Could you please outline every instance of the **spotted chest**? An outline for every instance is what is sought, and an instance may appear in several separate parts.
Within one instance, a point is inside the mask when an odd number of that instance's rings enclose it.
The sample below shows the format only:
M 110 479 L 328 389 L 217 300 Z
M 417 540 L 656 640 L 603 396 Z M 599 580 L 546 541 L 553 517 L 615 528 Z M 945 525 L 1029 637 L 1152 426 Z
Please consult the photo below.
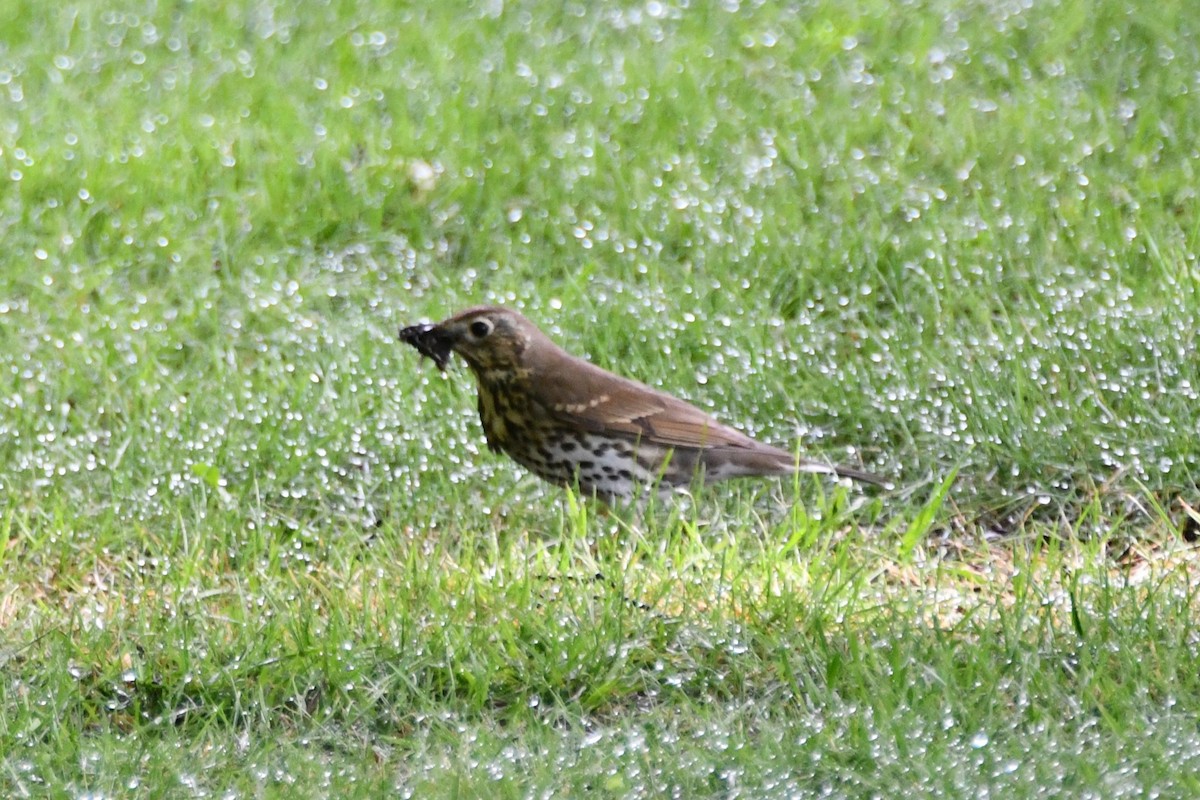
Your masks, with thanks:
M 490 450 L 504 453 L 541 478 L 558 484 L 577 485 L 583 494 L 596 495 L 606 500 L 630 498 L 636 494 L 639 486 L 656 484 L 668 452 L 667 448 L 633 441 L 621 436 L 610 436 L 576 429 L 564 424 L 512 384 L 498 384 L 480 381 L 479 412 L 482 425 Z M 665 484 L 674 483 L 668 476 Z
M 513 450 L 522 448 L 528 440 L 540 438 L 548 421 L 524 391 L 519 390 L 519 385 L 512 382 L 479 381 L 478 410 L 481 422 L 489 447 L 492 451 L 513 454 Z
M 546 436 L 537 447 L 521 454 L 511 453 L 512 457 L 543 478 L 561 484 L 576 485 L 584 495 L 596 495 L 607 501 L 632 498 L 642 487 L 655 484 L 659 477 L 658 472 L 666 454 L 664 448 L 652 445 L 642 445 L 623 438 L 616 438 L 594 433 L 560 428 Z

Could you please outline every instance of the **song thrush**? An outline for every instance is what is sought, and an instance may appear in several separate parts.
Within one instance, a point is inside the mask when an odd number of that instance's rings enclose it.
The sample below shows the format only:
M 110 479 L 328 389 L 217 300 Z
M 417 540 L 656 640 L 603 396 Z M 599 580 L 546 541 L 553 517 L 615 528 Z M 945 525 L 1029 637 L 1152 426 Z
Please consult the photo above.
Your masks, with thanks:
M 398 335 L 444 371 L 452 353 L 459 353 L 474 373 L 478 386 L 478 409 L 489 449 L 504 453 L 546 481 L 573 486 L 608 503 L 634 497 L 642 487 L 655 487 L 664 495 L 700 476 L 709 483 L 738 476 L 780 476 L 802 471 L 830 474 L 878 485 L 887 485 L 883 478 L 854 469 L 797 459 L 791 452 L 762 443 L 720 422 L 691 404 L 640 383 L 613 374 L 562 350 L 525 317 L 511 309 L 477 306 L 438 323 L 405 327 Z

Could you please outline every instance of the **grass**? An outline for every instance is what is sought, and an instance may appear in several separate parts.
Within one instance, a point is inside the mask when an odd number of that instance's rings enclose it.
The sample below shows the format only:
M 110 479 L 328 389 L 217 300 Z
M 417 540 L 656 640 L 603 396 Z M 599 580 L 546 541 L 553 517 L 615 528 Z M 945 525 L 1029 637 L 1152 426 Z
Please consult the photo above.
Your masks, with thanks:
M 0 794 L 7 796 L 431 796 L 1058 797 L 1193 796 L 1197 791 L 1196 472 L 1200 462 L 1195 84 L 1200 42 L 1187 3 L 1162 2 L 1150 16 L 1115 0 L 1022 4 L 938 0 L 773 6 L 366 4 L 48 5 L 17 0 L 0 9 L 0 627 Z M 725 484 L 643 515 L 597 513 L 485 451 L 465 370 L 439 375 L 395 341 L 396 328 L 480 302 L 516 304 L 573 352 L 693 399 L 760 437 L 886 473 L 902 488 L 891 494 L 846 490 L 815 478 Z

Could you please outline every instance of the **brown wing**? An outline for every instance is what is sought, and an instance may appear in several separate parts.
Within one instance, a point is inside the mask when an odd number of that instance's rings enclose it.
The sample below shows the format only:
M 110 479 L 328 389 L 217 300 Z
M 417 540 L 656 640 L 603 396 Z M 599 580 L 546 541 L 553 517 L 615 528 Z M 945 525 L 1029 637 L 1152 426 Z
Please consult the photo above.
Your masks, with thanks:
M 557 368 L 535 370 L 533 379 L 539 381 L 538 396 L 547 402 L 547 411 L 557 418 L 590 431 L 623 434 L 630 438 L 671 447 L 729 447 L 762 448 L 767 446 L 732 428 L 722 424 L 706 413 L 686 402 L 640 383 L 607 372 L 585 361 L 564 355 L 570 364 L 553 364 Z M 566 375 L 571 376 L 569 381 L 561 380 Z

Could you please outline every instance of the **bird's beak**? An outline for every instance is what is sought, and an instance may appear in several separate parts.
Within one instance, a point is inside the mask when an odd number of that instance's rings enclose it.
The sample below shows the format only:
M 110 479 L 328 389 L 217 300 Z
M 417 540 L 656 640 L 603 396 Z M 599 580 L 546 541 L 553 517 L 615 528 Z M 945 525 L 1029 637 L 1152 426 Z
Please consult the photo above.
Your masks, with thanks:
M 420 354 L 433 360 L 440 371 L 444 371 L 449 362 L 453 350 L 456 337 L 440 326 L 429 324 L 421 324 L 403 328 L 399 332 L 399 339 L 417 349 Z

